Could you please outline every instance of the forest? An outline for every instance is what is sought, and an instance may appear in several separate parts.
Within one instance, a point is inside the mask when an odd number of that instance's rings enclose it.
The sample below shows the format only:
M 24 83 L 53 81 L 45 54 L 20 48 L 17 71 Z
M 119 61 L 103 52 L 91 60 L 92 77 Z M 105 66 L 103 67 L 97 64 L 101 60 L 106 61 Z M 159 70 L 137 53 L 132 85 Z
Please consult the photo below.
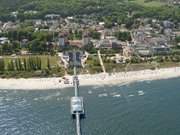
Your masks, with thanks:
M 5 20 L 6 21 L 11 19 L 15 19 L 11 16 L 10 12 L 19 11 L 18 18 L 22 20 L 23 20 L 27 18 L 29 19 L 42 18 L 47 14 L 55 13 L 59 14 L 63 17 L 70 16 L 87 15 L 91 15 L 96 18 L 109 17 L 110 20 L 115 20 L 120 21 L 124 20 L 127 16 L 128 13 L 133 13 L 133 14 L 135 18 L 140 17 L 154 17 L 160 19 L 170 19 L 178 21 L 180 21 L 180 10 L 179 6 L 169 5 L 168 5 L 166 1 L 154 0 L 0 0 L 0 20 Z M 37 14 L 24 14 L 25 11 L 37 11 Z

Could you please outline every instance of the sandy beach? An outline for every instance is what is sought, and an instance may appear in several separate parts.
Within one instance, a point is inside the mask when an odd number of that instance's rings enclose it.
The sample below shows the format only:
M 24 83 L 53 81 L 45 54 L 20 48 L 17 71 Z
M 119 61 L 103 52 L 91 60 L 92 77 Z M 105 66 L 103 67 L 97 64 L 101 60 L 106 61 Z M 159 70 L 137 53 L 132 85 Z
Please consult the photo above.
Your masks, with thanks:
M 125 84 L 138 81 L 155 80 L 173 78 L 180 77 L 180 67 L 174 67 L 172 68 L 168 68 L 153 70 L 147 70 L 126 72 L 122 72 L 109 75 L 110 74 L 104 73 L 91 75 L 89 74 L 83 75 L 79 75 L 80 84 L 81 86 L 98 85 L 108 85 Z M 66 76 L 65 78 L 69 81 L 69 85 L 64 83 L 65 82 L 63 78 L 43 78 L 17 79 L 0 79 L 0 89 L 3 90 L 43 90 L 56 89 L 60 89 L 70 87 L 74 86 L 73 85 L 72 80 L 72 76 Z

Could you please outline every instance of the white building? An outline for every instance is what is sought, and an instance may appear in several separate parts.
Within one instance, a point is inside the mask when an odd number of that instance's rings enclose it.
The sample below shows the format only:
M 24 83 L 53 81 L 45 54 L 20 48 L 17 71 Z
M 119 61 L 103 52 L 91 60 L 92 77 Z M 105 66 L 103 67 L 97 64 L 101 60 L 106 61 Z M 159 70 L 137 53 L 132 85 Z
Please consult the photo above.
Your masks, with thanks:
M 10 42 L 7 37 L 0 37 L 0 44 L 10 43 Z
M 85 46 L 89 44 L 90 44 L 90 37 L 86 35 L 84 37 L 83 35 L 82 42 L 84 46 Z
M 65 39 L 64 35 L 60 35 L 59 38 L 59 45 L 60 47 L 64 47 L 65 45 Z

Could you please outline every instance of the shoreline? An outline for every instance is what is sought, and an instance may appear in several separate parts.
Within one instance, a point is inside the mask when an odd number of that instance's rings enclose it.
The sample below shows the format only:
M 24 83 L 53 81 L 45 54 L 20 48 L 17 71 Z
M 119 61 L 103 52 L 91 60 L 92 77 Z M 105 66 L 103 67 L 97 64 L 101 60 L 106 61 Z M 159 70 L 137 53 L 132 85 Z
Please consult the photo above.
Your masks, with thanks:
M 108 73 L 92 74 L 94 75 L 87 74 L 83 75 L 79 75 L 80 86 L 94 86 L 113 85 L 121 85 L 135 82 L 153 80 L 159 80 L 163 79 L 176 78 L 180 77 L 180 67 L 174 67 L 172 68 L 167 68 L 152 70 L 144 70 L 138 71 L 122 72 L 116 73 L 109 75 Z M 56 78 L 42 78 L 16 79 L 0 79 L 0 90 L 44 90 L 61 89 L 66 88 L 73 87 L 72 78 L 72 76 L 66 76 L 66 79 L 69 80 L 69 84 L 64 84 L 64 80 L 60 77 Z

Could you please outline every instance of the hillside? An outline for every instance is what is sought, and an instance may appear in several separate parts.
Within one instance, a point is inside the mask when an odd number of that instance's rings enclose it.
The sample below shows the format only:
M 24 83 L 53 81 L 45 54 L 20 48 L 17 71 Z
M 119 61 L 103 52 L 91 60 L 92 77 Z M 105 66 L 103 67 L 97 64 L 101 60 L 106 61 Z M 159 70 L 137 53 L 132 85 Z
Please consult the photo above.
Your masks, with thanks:
M 45 12 L 57 12 L 67 14 L 65 13 L 88 12 L 97 12 L 97 9 L 107 9 L 108 7 L 108 10 L 113 9 L 120 9 L 124 7 L 124 5 L 130 4 L 134 5 L 138 4 L 137 5 L 145 6 L 143 5 L 152 5 L 152 0 L 150 2 L 146 2 L 145 4 L 144 0 L 0 0 L 0 8 L 2 12 L 14 11 L 17 10 L 35 10 Z M 158 6 L 156 5 L 161 5 L 159 1 L 160 0 L 153 0 L 153 3 L 156 3 L 153 5 Z M 158 1 L 156 2 L 154 2 L 154 1 Z
M 0 0 L 0 19 L 5 18 L 10 15 L 10 12 L 17 11 L 19 11 L 21 17 L 23 16 L 24 18 L 23 12 L 31 10 L 38 11 L 38 14 L 32 16 L 35 17 L 41 17 L 49 13 L 57 13 L 62 15 L 63 16 L 77 15 L 84 14 L 94 14 L 97 16 L 116 16 L 124 17 L 128 15 L 126 14 L 130 11 L 134 12 L 137 16 L 149 16 L 162 17 L 164 18 L 173 16 L 176 11 L 175 16 L 177 19 L 176 14 L 180 14 L 180 8 L 176 7 L 172 7 L 164 6 L 168 3 L 167 2 L 160 0 Z
M 54 13 L 58 13 L 65 16 L 69 15 L 88 14 L 96 13 L 97 14 L 99 13 L 104 14 L 108 14 L 108 12 L 116 11 L 120 11 L 125 12 L 122 10 L 125 10 L 123 2 L 123 0 L 0 0 L 0 15 L 15 11 L 20 11 L 21 14 L 23 11 L 32 10 L 39 11 L 39 14 Z

